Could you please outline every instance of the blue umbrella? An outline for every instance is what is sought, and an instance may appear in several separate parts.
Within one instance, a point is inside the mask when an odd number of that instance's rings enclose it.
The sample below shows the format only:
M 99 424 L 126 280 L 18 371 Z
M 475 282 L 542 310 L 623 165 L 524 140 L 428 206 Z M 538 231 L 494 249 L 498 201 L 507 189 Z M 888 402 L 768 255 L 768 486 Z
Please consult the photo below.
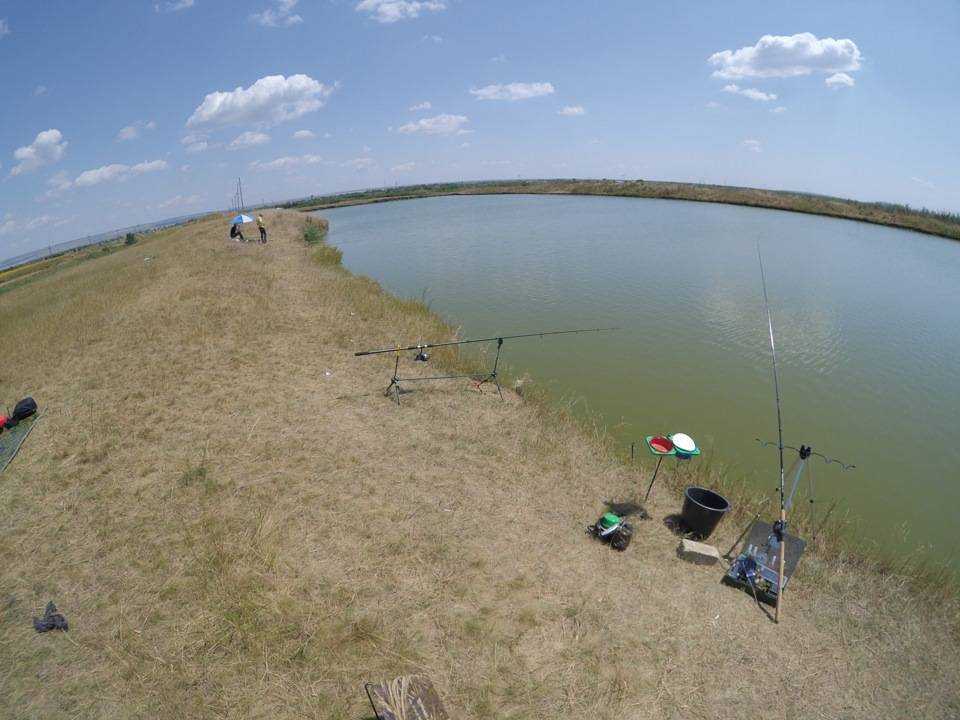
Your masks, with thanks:
M 249 216 L 243 214 L 239 214 L 231 220 L 231 223 L 234 224 L 251 223 L 255 221 Z

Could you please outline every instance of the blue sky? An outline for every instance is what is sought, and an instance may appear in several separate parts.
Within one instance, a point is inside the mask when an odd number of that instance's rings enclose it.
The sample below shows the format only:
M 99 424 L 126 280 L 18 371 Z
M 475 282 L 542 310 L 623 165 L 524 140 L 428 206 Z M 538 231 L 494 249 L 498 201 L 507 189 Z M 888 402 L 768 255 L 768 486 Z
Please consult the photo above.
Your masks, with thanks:
M 236 177 L 242 176 L 248 201 L 260 202 L 385 184 L 500 177 L 643 177 L 792 189 L 960 211 L 960 61 L 960 5 L 954 2 L 655 3 L 613 0 L 594 3 L 474 0 L 128 0 L 73 2 L 58 0 L 39 3 L 0 2 L 0 64 L 6 101 L 0 107 L 0 258 L 93 232 L 229 205 Z

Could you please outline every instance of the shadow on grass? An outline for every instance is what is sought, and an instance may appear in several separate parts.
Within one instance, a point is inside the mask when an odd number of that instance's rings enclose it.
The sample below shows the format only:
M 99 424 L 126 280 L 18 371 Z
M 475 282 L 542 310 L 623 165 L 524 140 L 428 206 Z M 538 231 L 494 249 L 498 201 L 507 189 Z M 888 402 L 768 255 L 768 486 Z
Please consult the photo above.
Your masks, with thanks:
M 604 503 L 607 507 L 607 511 L 624 518 L 629 517 L 636 517 L 637 519 L 644 520 L 650 519 L 650 515 L 642 505 L 631 501 L 624 502 L 608 501 Z

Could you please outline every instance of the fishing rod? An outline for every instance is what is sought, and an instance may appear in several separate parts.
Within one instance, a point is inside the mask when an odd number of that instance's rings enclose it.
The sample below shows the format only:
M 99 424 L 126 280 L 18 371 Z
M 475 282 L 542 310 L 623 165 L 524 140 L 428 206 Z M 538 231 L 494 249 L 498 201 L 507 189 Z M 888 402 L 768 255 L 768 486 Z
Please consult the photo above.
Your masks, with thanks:
M 811 516 L 811 526 L 815 526 L 812 509 L 814 488 L 811 467 L 807 462 L 813 454 L 821 458 L 828 464 L 837 463 L 844 470 L 855 469 L 855 465 L 846 463 L 819 453 L 814 453 L 810 446 L 801 444 L 799 448 L 785 445 L 783 439 L 782 417 L 779 375 L 773 326 L 760 244 L 758 239 L 757 252 L 760 268 L 764 302 L 768 323 L 768 331 L 771 351 L 777 418 L 778 439 L 776 445 L 779 457 L 779 481 L 780 515 L 779 520 L 773 524 L 772 533 L 767 543 L 769 549 L 777 551 L 777 586 L 774 622 L 779 622 L 784 583 L 787 538 L 786 533 L 788 511 L 792 511 L 794 501 L 803 472 L 807 471 L 810 488 Z M 784 449 L 797 451 L 797 457 L 787 474 L 784 469 Z M 786 494 L 786 474 L 792 479 L 789 496 Z M 756 440 L 766 447 L 775 444 L 758 439 Z M 772 541 L 776 542 L 776 548 L 771 547 Z
M 542 337 L 555 335 L 620 330 L 616 327 L 600 328 L 565 330 L 490 337 L 486 338 L 472 339 L 434 343 L 417 344 L 412 346 L 370 350 L 355 352 L 354 356 L 359 356 L 428 349 L 466 344 L 497 341 L 533 337 Z
M 781 401 L 772 315 L 770 309 L 761 249 L 758 238 L 757 243 L 757 251 L 760 268 L 764 302 L 768 321 L 769 338 L 771 350 L 777 417 L 779 461 L 779 479 L 780 513 L 779 521 L 774 526 L 774 532 L 779 543 L 778 576 L 778 584 L 775 611 L 775 622 L 779 622 L 784 575 L 785 557 L 785 544 L 782 539 L 786 525 L 786 507 L 784 493 L 784 467 Z
M 498 378 L 498 368 L 503 344 L 505 340 L 583 333 L 620 330 L 615 327 L 601 328 L 577 329 L 528 333 L 433 343 L 421 343 L 404 347 L 399 345 L 395 348 L 366 350 L 355 352 L 353 356 L 363 356 L 392 353 L 396 353 L 396 358 L 393 376 L 383 395 L 388 397 L 393 390 L 397 404 L 400 405 L 400 382 L 415 382 L 467 378 L 473 379 L 477 390 L 482 393 L 482 385 L 492 381 L 497 389 L 499 397 L 503 399 L 502 391 Z M 430 349 L 496 341 L 497 349 L 493 367 L 484 373 L 439 375 L 426 377 L 401 377 L 399 371 L 400 353 L 408 351 L 416 351 L 415 361 L 426 362 L 430 359 L 425 351 Z

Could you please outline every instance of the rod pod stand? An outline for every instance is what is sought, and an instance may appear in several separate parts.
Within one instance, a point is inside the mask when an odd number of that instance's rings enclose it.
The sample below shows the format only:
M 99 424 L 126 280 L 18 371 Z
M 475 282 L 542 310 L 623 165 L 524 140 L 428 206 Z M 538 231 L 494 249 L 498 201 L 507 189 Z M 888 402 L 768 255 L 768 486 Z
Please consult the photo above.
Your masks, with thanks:
M 482 386 L 488 382 L 493 382 L 497 389 L 499 397 L 503 401 L 502 389 L 498 379 L 498 367 L 504 338 L 497 337 L 497 351 L 492 369 L 478 378 L 477 374 L 459 374 L 424 377 L 399 377 L 400 349 L 397 350 L 394 372 L 390 382 L 384 392 L 384 397 L 389 397 L 392 391 L 394 391 L 396 403 L 400 406 L 400 383 L 465 378 L 475 379 L 476 389 L 482 394 Z

